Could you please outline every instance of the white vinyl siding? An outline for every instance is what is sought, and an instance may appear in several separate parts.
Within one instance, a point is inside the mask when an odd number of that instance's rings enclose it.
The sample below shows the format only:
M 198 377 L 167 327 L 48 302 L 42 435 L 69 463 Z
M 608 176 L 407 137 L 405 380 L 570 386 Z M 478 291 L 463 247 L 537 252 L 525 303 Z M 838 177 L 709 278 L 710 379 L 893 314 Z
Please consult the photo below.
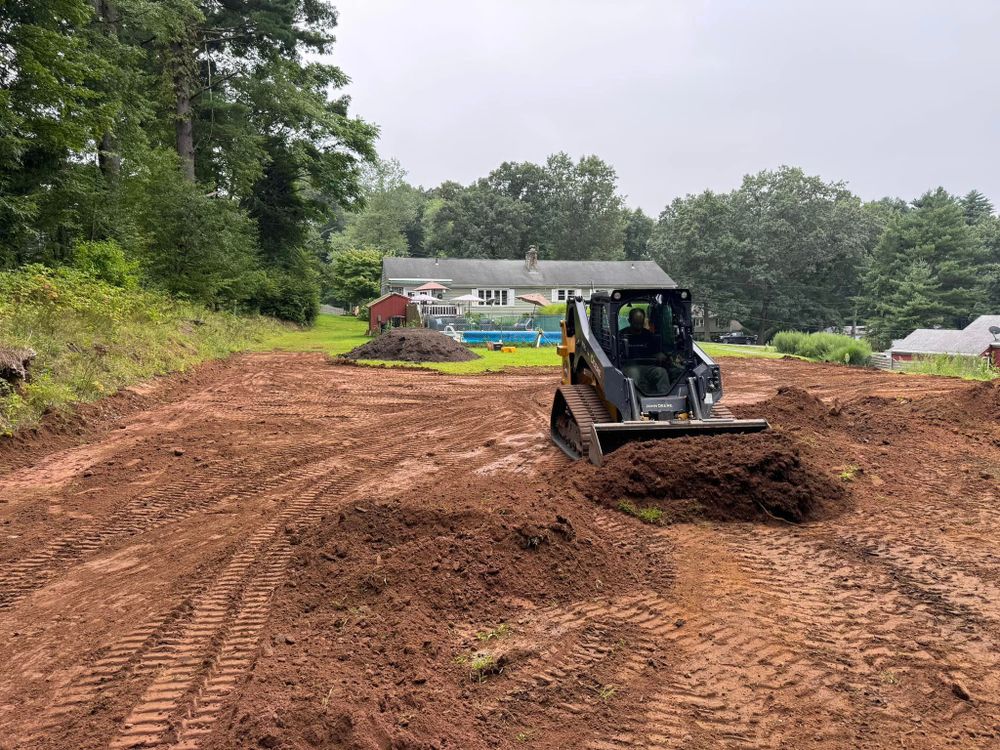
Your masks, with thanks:
M 513 306 L 515 303 L 515 290 L 511 288 L 478 288 L 473 290 L 473 293 L 479 297 L 479 306 Z
M 551 298 L 552 302 L 563 302 L 577 295 L 582 295 L 582 289 L 556 288 L 558 289 L 552 289 L 551 294 Z

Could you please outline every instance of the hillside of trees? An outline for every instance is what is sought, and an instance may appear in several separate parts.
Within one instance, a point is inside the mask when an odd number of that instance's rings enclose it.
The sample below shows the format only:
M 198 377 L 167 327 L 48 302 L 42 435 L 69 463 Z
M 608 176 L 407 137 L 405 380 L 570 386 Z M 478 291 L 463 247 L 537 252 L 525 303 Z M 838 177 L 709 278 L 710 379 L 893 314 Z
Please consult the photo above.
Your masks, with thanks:
M 0 4 L 0 269 L 29 264 L 74 265 L 81 246 L 95 242 L 109 254 L 107 264 L 138 262 L 145 283 L 179 297 L 219 307 L 260 312 L 305 323 L 315 317 L 326 250 L 319 228 L 336 212 L 359 203 L 361 166 L 375 159 L 376 127 L 348 115 L 346 98 L 330 95 L 349 81 L 339 68 L 312 60 L 331 49 L 336 16 L 333 6 L 320 0 L 37 0 Z
M 218 309 L 257 312 L 308 324 L 322 300 L 354 305 L 378 294 L 380 261 L 384 254 L 519 259 L 532 244 L 548 259 L 653 259 L 694 293 L 711 316 L 737 320 L 766 339 L 781 327 L 806 330 L 865 323 L 876 347 L 919 326 L 962 326 L 977 314 L 1000 311 L 1000 221 L 988 199 L 973 189 L 961 198 L 935 188 L 910 201 L 892 197 L 866 203 L 842 184 L 788 166 L 748 176 L 730 193 L 708 191 L 674 199 L 655 219 L 628 205 L 613 167 L 595 155 L 551 154 L 543 164 L 506 162 L 467 186 L 450 181 L 428 188 L 410 184 L 400 163 L 377 158 L 377 127 L 349 114 L 345 72 L 317 57 L 332 50 L 336 12 L 325 0 L 39 0 L 0 5 L 0 270 L 36 263 L 90 269 L 106 280 L 137 275 L 144 286 Z

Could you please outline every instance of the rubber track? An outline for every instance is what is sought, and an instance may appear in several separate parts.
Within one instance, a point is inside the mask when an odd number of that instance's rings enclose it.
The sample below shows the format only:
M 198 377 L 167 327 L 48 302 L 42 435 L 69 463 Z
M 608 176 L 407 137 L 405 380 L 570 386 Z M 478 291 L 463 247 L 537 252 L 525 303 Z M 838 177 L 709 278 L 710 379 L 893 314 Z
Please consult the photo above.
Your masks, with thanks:
M 580 432 L 582 447 L 581 458 L 586 459 L 589 454 L 591 438 L 591 426 L 596 423 L 612 421 L 610 415 L 594 386 L 583 384 L 561 385 L 560 390 L 566 401 L 567 407 Z

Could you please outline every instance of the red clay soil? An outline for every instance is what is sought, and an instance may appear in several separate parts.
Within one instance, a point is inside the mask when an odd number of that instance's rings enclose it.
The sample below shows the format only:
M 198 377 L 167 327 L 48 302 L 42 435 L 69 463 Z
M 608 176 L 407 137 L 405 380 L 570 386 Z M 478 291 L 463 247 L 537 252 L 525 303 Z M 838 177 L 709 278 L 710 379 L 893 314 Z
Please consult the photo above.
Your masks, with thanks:
M 697 468 L 696 447 L 714 457 L 686 481 L 710 497 L 834 483 L 846 496 L 799 525 L 762 520 L 647 525 L 614 509 L 617 477 L 570 461 L 549 443 L 546 424 L 558 370 L 476 376 L 332 366 L 319 355 L 270 354 L 207 367 L 185 386 L 142 397 L 87 424 L 82 435 L 48 434 L 7 444 L 0 482 L 0 749 L 245 748 L 513 748 L 613 750 L 617 748 L 993 749 L 1000 745 L 1000 489 L 1000 425 L 988 417 L 994 386 L 785 361 L 723 360 L 728 403 L 746 415 L 769 417 L 774 432 L 731 447 L 730 463 L 770 456 L 753 478 L 717 474 L 728 441 L 673 443 L 668 454 Z M 634 455 L 639 494 L 664 489 Z M 664 476 L 685 470 L 659 455 Z
M 410 497 L 389 503 L 358 505 L 326 518 L 302 538 L 264 639 L 264 655 L 239 705 L 223 716 L 216 747 L 351 748 L 491 747 L 488 709 L 471 707 L 492 694 L 487 681 L 502 677 L 505 684 L 532 676 L 546 657 L 529 636 L 541 612 L 569 606 L 581 597 L 601 597 L 604 591 L 629 586 L 632 566 L 643 565 L 639 550 L 619 551 L 613 542 L 588 525 L 579 534 L 573 521 L 581 512 L 579 501 L 561 498 L 511 474 L 495 489 L 474 478 L 416 488 L 413 493 L 428 500 L 416 505 Z
M 457 362 L 478 359 L 478 355 L 449 337 L 437 331 L 421 328 L 393 328 L 342 356 L 347 359 L 395 360 L 410 362 Z
M 647 507 L 662 510 L 662 522 L 690 521 L 703 518 L 719 521 L 734 520 L 761 520 L 769 517 L 798 522 L 830 512 L 843 504 L 844 490 L 823 470 L 804 461 L 795 442 L 781 433 L 768 431 L 764 433 L 675 439 L 629 444 L 610 454 L 603 468 L 591 467 L 577 477 L 576 485 L 584 494 L 614 508 L 626 502 L 640 508 Z

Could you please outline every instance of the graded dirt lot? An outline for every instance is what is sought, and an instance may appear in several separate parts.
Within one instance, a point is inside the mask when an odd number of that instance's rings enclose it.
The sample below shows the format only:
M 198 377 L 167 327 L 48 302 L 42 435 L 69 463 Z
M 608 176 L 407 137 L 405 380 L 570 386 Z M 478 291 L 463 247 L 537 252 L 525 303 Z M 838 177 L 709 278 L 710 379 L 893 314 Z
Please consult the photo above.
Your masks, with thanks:
M 638 465 L 627 483 L 603 479 L 603 496 L 590 497 L 575 467 L 547 441 L 547 415 L 557 370 L 466 377 L 332 365 L 319 355 L 269 354 L 238 357 L 144 387 L 83 411 L 84 419 L 0 446 L 0 748 L 348 748 L 352 750 L 506 748 L 995 748 L 1000 746 L 1000 510 L 1000 390 L 995 386 L 778 360 L 723 360 L 729 403 L 738 414 L 767 416 L 778 434 L 780 454 L 757 467 L 769 482 L 741 480 L 745 452 L 724 444 L 679 450 L 689 465 L 710 455 L 730 456 L 730 467 L 689 469 L 661 483 Z M 775 487 L 824 487 L 824 501 L 803 525 L 781 521 L 725 492 L 734 478 L 766 502 Z M 639 509 L 661 504 L 671 525 L 649 526 L 615 508 L 625 498 Z M 683 476 L 702 494 L 684 499 Z

